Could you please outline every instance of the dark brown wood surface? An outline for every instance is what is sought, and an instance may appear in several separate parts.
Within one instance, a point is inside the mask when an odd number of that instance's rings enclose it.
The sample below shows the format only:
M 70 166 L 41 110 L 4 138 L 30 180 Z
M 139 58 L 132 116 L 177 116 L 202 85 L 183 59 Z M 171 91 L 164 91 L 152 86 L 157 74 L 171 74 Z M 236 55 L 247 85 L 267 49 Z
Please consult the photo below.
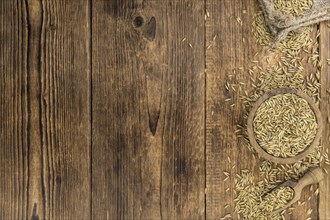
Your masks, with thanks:
M 224 183 L 223 171 L 230 171 L 234 174 L 245 168 L 258 172 L 259 160 L 254 158 L 247 148 L 242 147 L 234 131 L 236 123 L 241 123 L 243 111 L 237 94 L 225 90 L 225 82 L 230 81 L 234 83 L 245 82 L 244 88 L 248 91 L 253 90 L 248 75 L 238 68 L 248 69 L 251 59 L 262 59 L 262 48 L 257 45 L 250 29 L 254 12 L 258 10 L 257 0 L 206 0 L 202 1 L 182 0 L 161 1 L 153 0 L 0 0 L 0 219 L 206 219 L 219 219 L 230 212 L 235 220 L 234 205 L 233 179 Z M 322 138 L 323 145 L 328 148 L 329 124 L 325 122 L 330 115 L 327 90 L 330 86 L 328 74 L 329 44 L 329 30 L 327 22 L 313 28 L 313 34 L 321 31 L 319 50 L 323 64 L 321 79 L 322 98 L 321 109 L 326 126 Z M 306 209 L 313 207 L 312 219 L 329 219 L 330 186 L 328 177 L 320 187 L 320 198 L 313 196 L 310 201 L 296 209 L 288 219 L 306 219 Z M 305 191 L 302 199 L 307 200 L 313 193 Z M 306 75 L 316 69 L 306 64 Z M 231 80 L 227 74 L 235 69 L 237 73 Z M 242 19 L 243 25 L 238 24 L 237 18 Z M 225 103 L 229 97 L 234 100 Z
M 90 160 L 90 125 L 90 75 L 89 24 L 88 1 L 22 1 L 2 0 L 0 5 L 1 27 L 0 35 L 1 47 L 0 63 L 1 67 L 0 98 L 0 219 L 90 219 Z
M 92 64 L 93 107 L 92 140 L 93 144 L 92 161 L 92 216 L 98 219 L 161 219 L 199 219 L 204 217 L 205 212 L 204 128 L 204 3 L 189 1 L 123 1 L 119 3 L 108 1 L 96 1 L 93 5 L 93 37 Z

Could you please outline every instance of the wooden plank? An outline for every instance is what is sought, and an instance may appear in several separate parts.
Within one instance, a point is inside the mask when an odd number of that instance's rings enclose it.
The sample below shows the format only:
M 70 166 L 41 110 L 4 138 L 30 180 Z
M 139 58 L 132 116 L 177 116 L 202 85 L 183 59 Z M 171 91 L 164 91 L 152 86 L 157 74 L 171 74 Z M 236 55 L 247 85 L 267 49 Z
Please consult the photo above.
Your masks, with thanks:
M 27 135 L 28 126 L 27 125 L 27 106 L 25 93 L 27 92 L 25 69 L 25 62 L 26 56 L 23 50 L 28 46 L 23 35 L 26 23 L 23 19 L 23 7 L 20 2 L 8 1 L 1 1 L 0 4 L 0 196 L 0 219 L 17 219 L 26 218 L 27 196 L 27 153 L 26 151 L 28 142 Z
M 0 116 L 1 148 L 0 161 L 1 165 L 0 206 L 0 219 L 84 219 L 89 218 L 90 210 L 90 114 L 89 96 L 90 92 L 89 31 L 89 12 L 88 1 L 38 1 L 1 1 L 1 57 L 0 62 L 2 71 L 0 84 L 1 98 Z
M 93 105 L 92 140 L 93 144 L 92 167 L 92 210 L 94 219 L 177 219 L 204 219 L 205 199 L 204 193 L 205 181 L 204 154 L 204 36 L 204 3 L 200 1 L 187 1 L 183 0 L 171 1 L 142 0 L 128 1 L 100 1 L 93 1 L 92 11 L 93 17 L 92 27 L 93 45 L 92 53 Z
M 43 24 L 42 32 L 43 36 L 42 44 L 44 48 L 42 52 L 40 84 L 41 113 L 43 160 L 45 219 L 90 219 L 90 205 L 91 193 L 90 189 L 91 179 L 90 155 L 91 131 L 90 91 L 91 65 L 90 6 L 88 0 L 70 1 L 49 0 L 42 2 Z
M 324 22 L 320 24 L 320 55 L 322 62 L 323 67 L 321 71 L 321 98 L 322 100 L 320 104 L 321 111 L 323 118 L 324 124 L 324 128 L 322 138 L 322 144 L 325 151 L 329 150 L 330 146 L 330 133 L 329 135 L 330 128 L 330 124 L 328 119 L 330 118 L 330 95 L 327 91 L 330 87 L 330 79 L 329 75 L 330 69 L 329 63 L 330 55 L 329 44 L 330 46 L 330 34 L 328 24 L 329 26 L 330 22 Z M 321 220 L 325 220 L 330 218 L 330 176 L 328 175 L 325 179 L 320 185 L 319 213 L 319 217 Z M 329 170 L 328 166 L 323 163 L 323 166 L 328 170 Z
M 206 21 L 206 39 L 207 45 L 213 45 L 206 52 L 206 81 L 207 87 L 206 92 L 207 96 L 206 105 L 206 190 L 206 219 L 218 219 L 230 213 L 234 218 L 238 217 L 233 215 L 235 206 L 234 200 L 235 196 L 233 192 L 234 184 L 232 177 L 224 183 L 225 176 L 222 172 L 227 171 L 233 175 L 242 169 L 256 167 L 257 163 L 250 153 L 247 148 L 240 147 L 236 136 L 234 132 L 236 124 L 238 123 L 243 111 L 239 98 L 234 92 L 228 92 L 224 85 L 229 79 L 228 75 L 240 67 L 247 67 L 251 59 L 258 50 L 252 34 L 250 31 L 250 26 L 255 9 L 254 1 L 241 1 L 237 0 L 225 1 L 206 0 L 206 9 L 211 16 Z M 237 71 L 236 78 L 236 82 L 249 82 L 249 75 L 242 71 Z M 243 26 L 237 23 L 236 18 L 240 17 L 243 22 Z M 230 107 L 231 104 L 236 104 L 234 108 Z M 231 162 L 228 161 L 227 157 L 231 157 Z M 234 99 L 231 101 L 224 101 L 227 99 Z M 243 9 L 248 12 L 243 14 Z M 236 164 L 235 168 L 231 169 L 234 164 Z M 227 187 L 231 190 L 226 192 Z M 228 204 L 228 208 L 223 208 Z
M 256 44 L 256 40 L 251 30 L 251 26 L 255 12 L 260 10 L 257 1 L 253 0 L 246 1 L 234 0 L 225 0 L 221 1 L 213 0 L 206 0 L 206 10 L 210 17 L 206 19 L 206 127 L 206 219 L 219 219 L 227 214 L 231 214 L 233 219 L 237 219 L 237 213 L 234 212 L 235 208 L 235 204 L 234 200 L 236 196 L 233 190 L 235 187 L 234 176 L 244 169 L 252 170 L 256 179 L 260 178 L 259 172 L 259 167 L 261 160 L 253 156 L 244 143 L 239 139 L 235 133 L 237 124 L 242 124 L 244 112 L 243 104 L 238 94 L 244 94 L 232 90 L 228 91 L 225 87 L 226 82 L 236 83 L 234 84 L 245 83 L 241 87 L 249 93 L 253 91 L 253 87 L 247 70 L 252 66 L 251 60 L 259 60 L 259 65 L 264 68 L 275 63 L 277 59 L 271 59 L 268 65 L 265 58 L 265 53 L 262 47 Z M 307 219 L 306 211 L 309 207 L 313 208 L 312 219 L 316 219 L 318 216 L 317 208 L 318 200 L 309 190 L 305 190 L 301 200 L 307 202 L 302 206 L 294 205 L 295 209 L 290 216 L 286 216 L 287 218 L 298 219 Z M 307 75 L 316 70 L 307 63 L 307 55 L 303 54 L 306 63 L 303 63 L 305 70 L 304 74 Z M 225 176 L 224 171 L 229 172 L 232 176 L 224 183 Z M 316 34 L 316 27 L 313 31 L 314 37 Z

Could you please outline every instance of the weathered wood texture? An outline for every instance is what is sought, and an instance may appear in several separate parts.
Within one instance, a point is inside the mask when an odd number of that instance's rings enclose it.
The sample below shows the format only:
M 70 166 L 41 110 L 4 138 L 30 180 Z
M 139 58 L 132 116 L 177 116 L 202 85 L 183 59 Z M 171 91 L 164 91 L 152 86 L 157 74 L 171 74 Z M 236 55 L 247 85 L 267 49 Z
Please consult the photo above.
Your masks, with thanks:
M 89 161 L 90 143 L 90 125 L 89 98 L 90 90 L 89 37 L 89 24 L 88 1 L 59 1 L 55 0 L 39 1 L 15 1 L 3 0 L 0 5 L 1 29 L 0 35 L 1 49 L 0 61 L 1 69 L 0 94 L 0 176 L 0 219 L 85 219 L 90 217 L 90 165 Z
M 261 67 L 264 68 L 277 62 L 276 59 L 270 59 L 270 64 L 267 63 L 265 58 L 268 54 L 263 51 L 263 47 L 257 45 L 256 40 L 251 30 L 251 26 L 255 12 L 260 10 L 256 0 L 241 1 L 239 0 L 206 0 L 206 9 L 210 15 L 206 22 L 206 72 L 206 176 L 206 219 L 218 219 L 228 214 L 232 214 L 234 219 L 237 218 L 237 214 L 233 215 L 235 206 L 234 200 L 236 196 L 233 191 L 234 187 L 234 178 L 237 173 L 239 174 L 242 169 L 247 169 L 253 171 L 256 179 L 258 179 L 259 173 L 259 167 L 261 160 L 253 156 L 242 141 L 238 139 L 235 133 L 237 124 L 243 124 L 243 109 L 239 94 L 245 94 L 240 92 L 236 84 L 236 92 L 232 90 L 228 91 L 225 87 L 225 83 L 235 84 L 245 83 L 240 87 L 248 92 L 253 92 L 252 82 L 249 79 L 248 69 L 253 65 L 251 61 L 258 60 Z M 312 219 L 317 219 L 318 215 L 318 198 L 314 196 L 309 190 L 304 190 L 301 201 L 307 201 L 303 206 L 294 205 L 295 209 L 291 215 L 285 216 L 290 219 L 307 219 L 307 209 L 313 208 Z M 306 57 L 304 65 L 306 76 L 311 73 L 317 70 L 307 63 L 307 55 L 302 55 Z M 231 173 L 231 178 L 224 183 L 225 176 L 224 171 Z M 237 20 L 238 17 L 242 20 L 242 26 Z M 316 27 L 313 32 L 315 40 L 316 38 Z M 233 99 L 230 101 L 224 101 L 227 99 Z M 236 106 L 231 107 L 232 103 Z M 229 191 L 225 192 L 228 187 Z M 227 204 L 228 208 L 224 209 Z M 258 52 L 257 56 L 254 55 Z
M 228 213 L 234 213 L 234 182 L 232 178 L 224 183 L 223 170 L 234 174 L 245 168 L 252 169 L 257 175 L 260 160 L 253 157 L 237 138 L 234 132 L 236 123 L 242 123 L 243 109 L 237 93 L 226 91 L 224 86 L 227 81 L 234 83 L 244 82 L 246 91 L 253 91 L 246 69 L 251 66 L 250 60 L 261 60 L 260 65 L 265 67 L 262 48 L 257 45 L 251 31 L 252 18 L 257 8 L 257 0 L 207 0 L 203 1 L 181 0 L 162 1 L 152 0 L 0 0 L 0 219 L 209 219 L 218 219 Z M 295 209 L 289 219 L 306 219 L 306 209 L 313 207 L 312 219 L 329 219 L 329 176 L 321 187 L 319 200 L 305 189 L 302 199 L 306 204 Z M 326 91 L 329 86 L 329 68 L 326 64 L 329 54 L 329 31 L 326 23 L 320 25 L 320 54 L 324 63 L 321 77 L 322 93 L 321 110 L 325 121 L 330 114 Z M 321 141 L 328 148 L 329 123 L 326 128 Z M 306 74 L 316 71 L 309 65 L 305 65 Z M 235 69 L 237 74 L 231 80 L 228 75 Z M 237 16 L 244 22 L 242 26 L 236 21 Z M 206 10 L 210 16 L 204 19 Z M 224 101 L 232 97 L 231 103 Z
M 330 87 L 330 76 L 329 78 L 330 70 L 329 62 L 330 56 L 330 32 L 329 28 L 330 22 L 324 22 L 320 24 L 320 46 L 319 50 L 322 63 L 323 67 L 321 73 L 321 99 L 322 101 L 320 105 L 321 111 L 323 117 L 324 125 L 322 144 L 325 151 L 330 149 L 330 125 L 329 121 L 330 115 L 330 95 L 329 91 Z M 319 213 L 319 218 L 322 220 L 330 219 L 330 176 L 328 175 L 325 179 L 320 185 Z M 329 170 L 327 166 L 324 163 L 323 165 Z
M 204 192 L 205 184 L 204 151 L 204 49 L 204 1 L 108 1 L 93 1 L 92 13 L 93 21 L 92 33 L 93 39 L 92 61 L 93 105 L 92 141 L 93 145 L 92 160 L 92 212 L 94 219 L 177 219 L 204 219 L 205 199 Z
M 24 18 L 26 6 L 9 1 L 1 1 L 0 8 L 0 29 L 0 72 L 0 127 L 0 219 L 13 218 L 25 218 L 27 209 L 28 169 L 28 140 L 27 136 L 28 132 L 28 119 L 27 115 L 28 111 L 27 98 L 26 51 L 27 46 L 26 37 L 26 28 L 27 24 Z
M 209 0 L 206 4 L 206 9 L 211 16 L 206 20 L 206 39 L 207 45 L 213 44 L 206 52 L 206 144 L 206 219 L 218 219 L 222 217 L 226 214 L 234 212 L 234 201 L 235 196 L 233 192 L 234 184 L 233 178 L 224 182 L 225 177 L 223 172 L 228 171 L 234 176 L 240 169 L 249 168 L 253 170 L 257 170 L 257 162 L 252 156 L 247 148 L 240 147 L 235 132 L 234 134 L 236 124 L 239 123 L 242 116 L 242 107 L 238 97 L 235 92 L 228 92 L 225 86 L 226 82 L 230 81 L 228 75 L 232 73 L 234 69 L 237 71 L 235 82 L 249 82 L 249 75 L 244 72 L 237 69 L 240 67 L 248 67 L 251 59 L 257 51 L 257 46 L 250 30 L 250 26 L 255 9 L 255 1 L 251 0 L 247 1 L 234 0 L 230 1 L 225 1 Z M 243 20 L 243 26 L 239 25 L 236 20 L 237 16 Z M 224 101 L 230 98 L 234 100 L 231 102 Z M 237 104 L 233 109 L 230 104 Z M 228 161 L 227 157 L 231 157 L 231 162 Z M 235 163 L 237 167 L 231 169 Z M 247 11 L 243 15 L 243 10 Z M 230 186 L 230 191 L 226 191 Z M 223 207 L 229 205 L 227 209 Z

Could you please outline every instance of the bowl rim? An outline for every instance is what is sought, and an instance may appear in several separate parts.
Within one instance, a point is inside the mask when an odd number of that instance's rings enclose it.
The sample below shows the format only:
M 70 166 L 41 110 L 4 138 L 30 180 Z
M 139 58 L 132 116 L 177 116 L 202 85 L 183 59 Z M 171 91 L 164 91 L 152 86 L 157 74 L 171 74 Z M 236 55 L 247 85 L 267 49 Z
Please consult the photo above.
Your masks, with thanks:
M 309 155 L 312 151 L 319 143 L 322 133 L 323 125 L 322 120 L 321 113 L 319 109 L 313 99 L 306 94 L 301 91 L 297 89 L 288 87 L 282 88 L 276 88 L 266 93 L 257 100 L 254 104 L 249 114 L 247 124 L 247 128 L 248 136 L 250 143 L 260 156 L 268 160 L 276 163 L 285 164 L 289 164 L 297 162 Z M 287 94 L 289 93 L 294 94 L 306 100 L 314 113 L 318 124 L 317 128 L 317 132 L 312 143 L 308 146 L 301 152 L 293 157 L 289 157 L 285 158 L 279 157 L 274 156 L 266 152 L 258 143 L 255 136 L 253 126 L 253 121 L 257 110 L 263 102 L 272 97 L 281 94 Z

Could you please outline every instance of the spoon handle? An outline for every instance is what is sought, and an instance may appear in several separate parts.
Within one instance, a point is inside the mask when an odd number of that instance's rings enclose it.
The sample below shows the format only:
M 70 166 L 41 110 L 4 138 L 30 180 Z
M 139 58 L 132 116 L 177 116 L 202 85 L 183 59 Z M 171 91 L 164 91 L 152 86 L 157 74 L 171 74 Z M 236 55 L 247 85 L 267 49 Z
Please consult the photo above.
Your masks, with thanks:
M 298 181 L 297 188 L 299 187 L 301 190 L 305 187 L 309 185 L 319 183 L 324 177 L 324 173 L 320 167 L 319 167 L 311 169 L 309 172 L 308 172 Z

